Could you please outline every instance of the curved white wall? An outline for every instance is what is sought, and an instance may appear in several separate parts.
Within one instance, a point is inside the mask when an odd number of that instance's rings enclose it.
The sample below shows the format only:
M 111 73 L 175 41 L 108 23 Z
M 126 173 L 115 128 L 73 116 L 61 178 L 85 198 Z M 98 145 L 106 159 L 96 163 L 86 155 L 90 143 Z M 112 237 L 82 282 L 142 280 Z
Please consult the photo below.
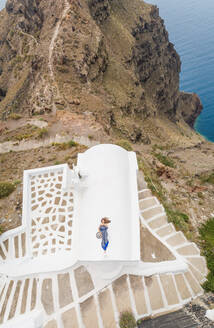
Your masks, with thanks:
M 101 241 L 95 238 L 101 218 L 107 216 L 112 220 L 108 230 L 110 242 L 107 253 L 107 260 L 118 260 L 122 261 L 139 260 L 140 255 L 139 246 L 139 215 L 137 189 L 137 165 L 135 153 L 130 153 L 118 146 L 112 145 L 98 145 L 79 155 L 77 166 L 88 171 L 87 186 L 88 187 L 79 192 L 78 207 L 76 210 L 78 223 L 74 232 L 76 234 L 75 240 L 78 259 L 87 261 L 103 259 L 103 251 L 101 247 Z

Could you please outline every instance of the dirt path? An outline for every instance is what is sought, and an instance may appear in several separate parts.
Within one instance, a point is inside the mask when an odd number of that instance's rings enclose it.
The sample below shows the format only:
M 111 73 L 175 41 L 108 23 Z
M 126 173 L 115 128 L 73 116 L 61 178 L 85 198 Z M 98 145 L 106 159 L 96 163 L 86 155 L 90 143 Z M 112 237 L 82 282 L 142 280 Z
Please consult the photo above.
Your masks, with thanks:
M 36 38 L 32 35 L 28 33 L 24 32 L 19 28 L 18 27 L 19 32 L 24 35 L 31 38 L 35 43 L 36 44 L 38 45 L 38 42 Z
M 38 148 L 45 147 L 52 145 L 54 143 L 60 143 L 67 142 L 72 139 L 73 140 L 78 143 L 84 145 L 88 147 L 91 147 L 97 144 L 99 144 L 99 142 L 94 140 L 93 141 L 86 137 L 81 136 L 81 137 L 75 136 L 77 137 L 69 136 L 71 135 L 64 136 L 57 134 L 56 136 L 48 138 L 45 139 L 40 141 L 38 140 L 29 140 L 25 141 L 23 140 L 19 142 L 10 141 L 2 143 L 0 143 L 0 154 L 7 153 L 11 151 L 17 152 L 20 151 L 25 151 Z
M 56 27 L 53 34 L 50 44 L 49 49 L 49 57 L 48 64 L 50 75 L 51 80 L 53 84 L 56 89 L 57 97 L 59 96 L 59 92 L 58 85 L 55 79 L 53 65 L 53 53 L 57 38 L 58 38 L 59 31 L 63 20 L 66 16 L 70 8 L 70 6 L 67 0 L 65 0 L 65 7 L 62 13 L 62 15 L 58 22 L 57 21 Z M 54 101 L 53 102 L 53 114 L 56 114 L 57 109 L 56 108 Z

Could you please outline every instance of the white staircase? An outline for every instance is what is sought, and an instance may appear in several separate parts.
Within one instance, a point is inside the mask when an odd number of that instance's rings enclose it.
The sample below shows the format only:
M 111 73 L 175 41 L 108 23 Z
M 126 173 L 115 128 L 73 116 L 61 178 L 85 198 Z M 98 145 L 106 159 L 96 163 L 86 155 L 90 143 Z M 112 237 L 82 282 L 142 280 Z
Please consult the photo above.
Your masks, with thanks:
M 116 273 L 117 277 L 102 286 L 90 273 L 87 263 L 81 263 L 71 264 L 69 268 L 58 271 L 54 269 L 48 272 L 42 271 L 32 272 L 28 274 L 11 275 L 1 272 L 0 285 L 0 322 L 3 326 L 21 315 L 33 313 L 32 311 L 44 311 L 44 328 L 68 328 L 73 327 L 78 328 L 107 328 L 118 327 L 119 314 L 126 310 L 131 310 L 137 319 L 161 314 L 179 309 L 186 303 L 204 293 L 200 284 L 204 281 L 207 273 L 205 259 L 200 256 L 200 252 L 196 245 L 188 241 L 181 232 L 177 232 L 172 223 L 168 223 L 164 209 L 155 197 L 154 198 L 144 182 L 139 191 L 140 223 L 149 230 L 152 235 L 168 248 L 178 261 L 186 263 L 186 270 L 174 270 L 170 272 L 158 271 L 158 264 L 140 263 L 139 267 L 156 265 L 153 275 L 135 274 L 132 269 L 128 272 Z M 50 206 L 44 203 L 44 208 L 37 208 L 43 221 L 46 216 L 45 212 L 49 207 L 53 208 L 49 213 L 52 221 L 41 223 L 37 226 L 39 236 L 45 231 L 59 235 L 57 247 L 53 243 L 54 236 L 50 236 L 51 249 L 59 247 L 66 249 L 72 247 L 67 242 L 72 234 L 72 198 L 63 189 L 63 175 L 60 170 L 56 175 L 45 177 L 48 181 L 43 181 L 43 176 L 35 178 L 31 181 L 39 180 L 36 185 L 36 197 L 41 197 L 39 191 L 45 189 L 47 194 L 51 188 L 54 195 L 50 200 Z M 44 243 L 28 248 L 27 231 L 31 231 L 33 237 L 34 232 L 27 229 L 34 229 L 34 225 L 29 227 L 24 226 L 2 235 L 0 239 L 0 270 L 5 266 L 22 264 L 26 262 L 30 265 L 32 255 L 34 260 L 39 259 L 38 254 L 46 249 Z M 67 216 L 71 218 L 67 227 L 64 220 L 60 223 L 59 216 L 56 230 L 50 231 L 50 227 L 53 223 L 55 206 L 65 210 Z M 51 185 L 51 179 L 55 179 L 55 186 L 59 183 L 61 187 L 54 189 Z M 57 252 L 53 253 L 53 259 L 57 260 Z M 166 263 L 161 262 L 160 267 L 166 267 Z M 39 188 L 40 184 L 44 184 L 44 188 Z M 62 232 L 58 227 L 64 227 Z M 29 194 L 35 192 L 31 190 Z M 48 225 L 48 230 L 44 228 Z

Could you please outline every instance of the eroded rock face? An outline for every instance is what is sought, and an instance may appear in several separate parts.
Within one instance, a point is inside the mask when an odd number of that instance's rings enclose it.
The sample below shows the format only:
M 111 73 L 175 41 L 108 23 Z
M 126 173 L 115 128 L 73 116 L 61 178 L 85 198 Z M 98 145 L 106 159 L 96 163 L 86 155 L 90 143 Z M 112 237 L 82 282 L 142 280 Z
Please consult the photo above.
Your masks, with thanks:
M 203 106 L 198 95 L 194 93 L 193 94 L 189 93 L 181 92 L 180 93 L 178 101 L 177 110 L 178 115 L 184 119 L 186 123 L 193 127 L 196 119 L 200 114 L 203 108 Z
M 101 23 L 105 21 L 110 15 L 110 9 L 111 9 L 110 5 L 110 1 L 108 0 L 90 0 L 88 1 L 90 10 L 93 18 L 99 23 Z
M 168 34 L 165 28 L 163 21 L 159 16 L 158 10 L 156 7 L 152 7 L 150 13 L 150 19 L 149 21 L 140 16 L 136 26 L 131 32 L 135 39 L 135 45 L 133 48 L 133 57 L 132 59 L 135 65 L 136 73 L 143 88 L 144 88 L 146 97 L 150 96 L 155 106 L 156 112 L 172 114 L 175 115 L 176 111 L 175 105 L 179 96 L 179 77 L 181 62 L 180 64 L 180 59 L 174 48 L 173 44 L 168 41 Z
M 8 14 L 17 16 L 17 22 L 19 27 L 26 32 L 29 32 L 36 29 L 41 29 L 43 21 L 43 14 L 39 7 L 40 0 L 7 0 L 6 5 L 6 9 L 8 13 Z
M 182 119 L 192 127 L 202 107 L 199 98 L 195 95 L 186 94 L 179 91 L 180 59 L 168 37 L 163 21 L 160 17 L 157 7 L 145 3 L 139 0 L 81 0 L 64 2 L 64 0 L 8 0 L 6 6 L 6 13 L 0 23 L 0 37 L 1 41 L 0 56 L 0 91 L 0 114 L 5 118 L 14 111 L 32 114 L 49 112 L 60 109 L 66 109 L 77 113 L 90 112 L 103 127 L 107 133 L 127 138 L 134 142 L 145 142 L 149 140 L 144 130 L 144 123 L 148 117 L 152 118 L 159 115 L 164 116 L 175 122 Z

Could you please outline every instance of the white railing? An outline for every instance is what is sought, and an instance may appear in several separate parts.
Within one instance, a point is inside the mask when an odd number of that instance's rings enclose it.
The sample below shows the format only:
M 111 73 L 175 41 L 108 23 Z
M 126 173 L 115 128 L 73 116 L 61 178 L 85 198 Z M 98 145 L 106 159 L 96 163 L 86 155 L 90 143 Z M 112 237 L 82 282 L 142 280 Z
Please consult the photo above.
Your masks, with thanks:
M 63 248 L 62 245 L 70 249 L 71 245 L 71 240 L 72 228 L 65 225 L 69 222 L 69 219 L 72 220 L 73 206 L 71 197 L 69 198 L 71 191 L 71 185 L 68 181 L 72 171 L 67 164 L 24 171 L 23 188 L 23 203 L 22 224 L 20 227 L 7 231 L 0 236 L 0 261 L 14 260 L 20 258 L 31 257 L 35 255 L 35 244 L 33 241 L 32 231 L 34 231 L 32 225 L 33 221 L 37 216 L 41 216 L 41 220 L 50 217 L 56 220 L 56 225 L 58 225 L 62 231 L 57 231 L 57 226 L 55 235 L 58 236 L 56 251 Z M 49 204 L 53 207 L 53 211 L 55 211 L 56 215 L 45 213 Z M 40 211 L 32 211 L 33 205 L 37 205 Z M 46 253 L 50 244 L 50 238 L 48 244 L 44 246 Z M 58 205 L 53 204 L 57 197 L 59 201 Z M 35 194 L 38 196 L 33 199 L 31 196 Z M 53 223 L 51 220 L 49 225 L 53 227 Z M 43 253 L 39 251 L 37 256 L 39 255 L 43 255 Z M 40 186 L 38 181 L 44 181 Z M 39 194 L 44 194 L 44 197 L 39 197 Z M 51 234 L 46 227 L 46 232 Z M 46 207 L 41 205 L 46 203 Z M 48 190 L 50 194 L 48 199 Z M 43 204 L 40 198 L 43 198 Z M 44 184 L 46 180 L 48 184 Z
M 1 252 L 0 254 L 3 261 L 12 260 L 19 258 L 28 256 L 26 244 L 26 230 L 22 226 L 5 233 L 0 236 L 0 244 Z

